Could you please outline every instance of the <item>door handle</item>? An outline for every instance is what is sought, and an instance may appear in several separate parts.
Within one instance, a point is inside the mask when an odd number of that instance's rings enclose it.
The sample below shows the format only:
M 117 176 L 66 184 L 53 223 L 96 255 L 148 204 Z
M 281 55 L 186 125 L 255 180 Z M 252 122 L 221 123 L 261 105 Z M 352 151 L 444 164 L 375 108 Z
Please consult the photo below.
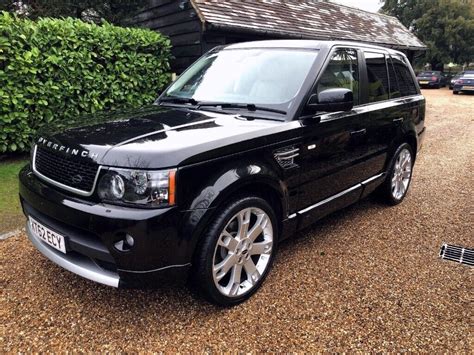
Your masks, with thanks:
M 349 134 L 352 136 L 358 136 L 365 135 L 367 132 L 366 128 L 362 129 L 355 131 L 353 131 Z
M 393 122 L 396 123 L 402 123 L 404 119 L 405 118 L 401 117 L 399 118 L 393 119 Z

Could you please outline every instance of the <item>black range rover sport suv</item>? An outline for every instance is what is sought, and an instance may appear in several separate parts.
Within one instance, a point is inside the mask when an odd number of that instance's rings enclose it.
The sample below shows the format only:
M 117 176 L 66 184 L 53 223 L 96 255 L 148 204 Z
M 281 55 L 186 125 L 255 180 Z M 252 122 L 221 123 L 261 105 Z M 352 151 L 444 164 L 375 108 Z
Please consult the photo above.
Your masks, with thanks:
M 352 42 L 297 41 L 245 42 L 211 50 L 188 69 L 150 106 L 135 111 L 106 114 L 68 122 L 68 127 L 50 126 L 35 138 L 31 161 L 20 173 L 20 199 L 26 216 L 28 238 L 42 254 L 65 269 L 96 282 L 115 287 L 135 287 L 162 284 L 164 280 L 184 278 L 209 301 L 223 305 L 233 305 L 247 299 L 260 287 L 271 267 L 279 242 L 331 212 L 349 205 L 375 191 L 389 204 L 398 204 L 404 199 L 410 184 L 415 160 L 424 136 L 425 99 L 421 95 L 411 66 L 402 53 L 384 48 Z

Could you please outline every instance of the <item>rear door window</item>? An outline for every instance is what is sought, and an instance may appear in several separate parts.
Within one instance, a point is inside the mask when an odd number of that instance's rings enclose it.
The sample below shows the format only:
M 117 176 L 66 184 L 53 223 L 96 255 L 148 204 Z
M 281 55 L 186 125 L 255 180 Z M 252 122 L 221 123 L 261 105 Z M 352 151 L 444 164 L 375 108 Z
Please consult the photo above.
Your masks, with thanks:
M 364 54 L 366 62 L 368 81 L 368 94 L 369 102 L 376 102 L 385 100 L 389 99 L 390 86 L 388 72 L 385 57 L 385 55 L 381 53 L 365 52 Z
M 401 95 L 398 84 L 397 78 L 393 64 L 391 58 L 386 57 L 389 74 L 390 86 L 390 98 L 399 98 Z
M 345 88 L 349 89 L 353 92 L 354 100 L 354 105 L 359 105 L 359 69 L 356 49 L 338 49 L 332 56 L 330 61 L 327 67 L 321 76 L 315 90 L 319 93 L 324 90 L 334 88 Z
M 392 61 L 397 79 L 401 96 L 405 96 L 416 95 L 418 92 L 410 70 L 405 62 L 404 58 L 398 55 L 392 55 Z

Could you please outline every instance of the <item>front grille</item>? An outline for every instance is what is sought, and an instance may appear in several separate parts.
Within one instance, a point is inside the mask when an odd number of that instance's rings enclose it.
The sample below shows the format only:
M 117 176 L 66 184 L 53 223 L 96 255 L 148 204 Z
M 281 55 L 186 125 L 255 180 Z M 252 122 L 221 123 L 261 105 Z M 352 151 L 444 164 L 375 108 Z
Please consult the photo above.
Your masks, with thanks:
M 41 147 L 37 146 L 34 159 L 35 170 L 42 175 L 56 182 L 84 192 L 90 193 L 93 189 L 98 167 L 95 163 L 93 163 L 71 159 Z

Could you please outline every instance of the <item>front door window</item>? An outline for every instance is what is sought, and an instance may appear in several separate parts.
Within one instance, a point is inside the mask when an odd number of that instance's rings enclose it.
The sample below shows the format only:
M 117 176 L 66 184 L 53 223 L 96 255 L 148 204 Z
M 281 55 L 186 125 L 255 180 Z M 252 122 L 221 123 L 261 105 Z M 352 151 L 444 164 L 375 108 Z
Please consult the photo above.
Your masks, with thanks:
M 335 88 L 345 88 L 351 90 L 354 96 L 354 105 L 359 105 L 359 72 L 357 56 L 357 52 L 353 49 L 338 49 L 333 55 L 327 67 L 319 80 L 316 90 L 318 94 L 323 90 Z

